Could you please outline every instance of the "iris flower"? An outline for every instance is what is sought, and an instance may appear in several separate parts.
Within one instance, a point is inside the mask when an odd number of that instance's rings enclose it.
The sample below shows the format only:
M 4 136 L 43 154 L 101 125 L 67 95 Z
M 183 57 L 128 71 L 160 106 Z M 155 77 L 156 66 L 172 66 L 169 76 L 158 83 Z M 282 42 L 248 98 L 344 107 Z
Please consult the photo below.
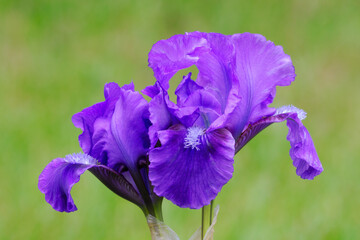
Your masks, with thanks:
M 232 177 L 234 156 L 241 148 L 263 129 L 275 122 L 287 121 L 289 132 L 287 138 L 291 145 L 290 154 L 297 175 L 304 179 L 312 179 L 323 171 L 312 140 L 309 133 L 302 123 L 306 115 L 304 111 L 290 105 L 276 109 L 268 106 L 274 99 L 277 86 L 288 86 L 295 78 L 295 73 L 290 56 L 285 54 L 282 47 L 276 45 L 261 35 L 246 33 L 227 36 L 215 33 L 192 32 L 184 35 L 176 35 L 168 39 L 156 42 L 149 53 L 149 66 L 153 69 L 156 83 L 142 91 L 151 98 L 149 106 L 151 124 L 149 131 L 151 146 L 149 157 L 149 177 L 153 185 L 155 193 L 168 199 L 180 207 L 199 208 L 209 204 Z M 170 101 L 168 96 L 169 82 L 178 71 L 195 65 L 199 72 L 195 82 L 190 73 L 183 78 L 176 90 L 177 104 Z
M 88 170 L 93 174 L 105 185 L 116 194 L 138 205 L 146 215 L 151 215 L 161 219 L 161 198 L 154 194 L 148 178 L 147 170 L 147 154 L 150 144 L 148 135 L 149 119 L 148 103 L 139 93 L 134 91 L 133 83 L 120 87 L 114 83 L 107 83 L 104 89 L 105 101 L 96 104 L 74 115 L 72 119 L 74 125 L 83 131 L 79 138 L 80 145 L 84 153 L 68 155 L 64 158 L 56 158 L 47 165 L 39 177 L 38 187 L 45 195 L 46 201 L 56 210 L 62 212 L 70 212 L 78 210 L 70 194 L 72 186 L 79 181 L 81 174 Z

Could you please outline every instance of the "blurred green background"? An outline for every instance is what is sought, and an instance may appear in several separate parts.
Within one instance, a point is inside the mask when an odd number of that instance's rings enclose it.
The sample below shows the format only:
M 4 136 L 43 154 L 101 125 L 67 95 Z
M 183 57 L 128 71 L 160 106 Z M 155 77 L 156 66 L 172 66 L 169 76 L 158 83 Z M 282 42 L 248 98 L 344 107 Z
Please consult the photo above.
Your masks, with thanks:
M 360 152 L 359 148 L 360 88 L 359 70 L 360 58 L 360 1 L 307 0 L 279 1 L 127 1 L 15 0 L 0 2 L 0 239 L 149 239 L 150 235 L 143 214 L 138 208 L 113 194 L 89 173 L 85 173 L 71 192 L 79 211 L 69 214 L 56 212 L 44 201 L 44 196 L 37 188 L 38 175 L 50 160 L 81 150 L 76 139 L 81 132 L 72 125 L 70 116 L 103 99 L 103 87 L 106 82 L 115 81 L 122 85 L 133 80 L 138 91 L 154 82 L 151 69 L 147 67 L 147 54 L 155 42 L 173 35 L 196 30 L 229 34 L 244 32 L 260 33 L 280 46 L 291 56 L 296 69 L 297 79 L 290 87 L 278 89 L 274 106 L 293 104 L 307 111 L 308 117 L 304 122 L 312 136 L 325 171 L 313 181 L 304 181 L 297 176 L 288 153 L 289 144 L 286 140 L 287 129 L 285 124 L 272 125 L 253 140 L 236 156 L 234 177 L 223 189 L 215 202 L 221 206 L 214 239 L 360 239 Z M 181 239 L 187 239 L 200 225 L 200 211 L 181 209 L 165 201 L 163 208 L 166 223 L 178 233 Z

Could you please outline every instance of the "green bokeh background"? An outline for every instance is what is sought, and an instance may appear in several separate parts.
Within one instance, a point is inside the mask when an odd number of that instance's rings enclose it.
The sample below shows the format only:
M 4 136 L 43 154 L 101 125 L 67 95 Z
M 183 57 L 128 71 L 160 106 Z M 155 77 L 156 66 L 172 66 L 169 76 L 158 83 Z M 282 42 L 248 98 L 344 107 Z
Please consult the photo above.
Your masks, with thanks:
M 18 1 L 0 1 L 0 239 L 151 239 L 145 220 L 138 208 L 113 194 L 89 173 L 85 173 L 71 192 L 79 211 L 69 214 L 56 212 L 45 202 L 44 197 L 37 189 L 37 177 L 50 160 L 81 150 L 76 139 L 81 132 L 72 125 L 70 116 L 86 107 L 103 100 L 103 84 L 114 81 L 122 85 L 133 80 L 138 91 L 154 82 L 151 69 L 147 67 L 147 54 L 155 42 L 173 35 L 196 30 L 229 34 L 244 32 L 260 33 L 280 46 L 291 56 L 297 72 L 297 79 L 290 87 L 279 88 L 273 106 L 293 104 L 307 111 L 308 117 L 304 122 L 312 136 L 325 171 L 313 181 L 302 180 L 296 174 L 288 154 L 289 144 L 286 140 L 287 129 L 285 124 L 272 125 L 253 140 L 236 156 L 234 176 L 217 197 L 216 203 L 221 205 L 214 239 L 360 239 L 360 170 L 359 123 L 360 81 L 359 77 L 360 51 L 360 1 L 307 0 L 277 1 L 110 1 L 36 0 Z M 200 210 L 180 209 L 165 200 L 163 208 L 166 223 L 178 233 L 181 239 L 186 239 L 200 226 Z

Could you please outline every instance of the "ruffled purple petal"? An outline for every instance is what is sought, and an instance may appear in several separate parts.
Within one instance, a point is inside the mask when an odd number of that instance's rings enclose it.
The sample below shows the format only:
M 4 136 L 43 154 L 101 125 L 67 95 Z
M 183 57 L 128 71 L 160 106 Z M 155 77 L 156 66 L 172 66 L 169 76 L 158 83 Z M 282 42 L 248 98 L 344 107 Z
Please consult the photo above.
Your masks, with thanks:
M 151 144 L 151 148 L 155 146 L 158 140 L 157 131 L 164 130 L 170 127 L 170 126 L 179 122 L 176 117 L 172 115 L 172 112 L 178 107 L 170 101 L 167 92 L 162 89 L 158 82 L 154 86 L 150 86 L 143 90 L 143 93 L 148 94 L 152 97 L 152 99 L 149 104 L 149 108 L 150 116 L 149 118 L 152 124 L 149 128 L 149 136 Z
M 190 78 L 191 74 L 190 72 L 183 80 L 179 85 L 175 92 L 178 98 L 177 105 L 179 107 L 174 113 L 180 118 L 180 114 L 185 115 L 190 115 L 186 112 L 189 109 L 198 109 L 196 117 L 199 118 L 194 122 L 184 124 L 190 126 L 195 125 L 200 126 L 206 128 L 221 115 L 222 107 L 218 100 L 214 96 L 210 91 L 206 90 L 195 82 Z M 188 108 L 192 106 L 194 108 Z
M 235 47 L 236 55 L 236 59 L 232 63 L 235 76 L 238 82 L 237 86 L 233 85 L 238 88 L 238 94 L 242 99 L 236 110 L 229 119 L 228 128 L 232 132 L 234 137 L 237 138 L 248 123 L 252 123 L 264 117 L 273 115 L 275 110 L 267 106 L 272 102 L 276 92 L 276 86 L 283 86 L 290 85 L 295 77 L 294 67 L 293 67 L 290 56 L 285 54 L 281 46 L 277 46 L 272 42 L 266 40 L 263 36 L 256 34 L 245 33 L 232 35 L 232 41 Z
M 186 126 L 191 126 L 199 119 L 200 115 L 199 107 L 195 106 L 186 106 L 180 107 L 175 104 L 169 100 L 168 93 L 163 89 L 161 85 L 157 82 L 154 86 L 148 87 L 142 91 L 143 93 L 153 95 L 153 97 L 149 104 L 150 120 L 152 124 L 149 128 L 149 135 L 151 143 L 151 147 L 154 147 L 158 141 L 157 131 L 168 129 L 172 125 L 180 123 Z
M 92 149 L 93 145 L 92 136 L 94 132 L 94 128 L 93 125 L 96 119 L 104 114 L 104 108 L 106 107 L 106 103 L 105 102 L 101 102 L 94 105 L 90 107 L 85 109 L 79 113 L 75 114 L 72 118 L 72 121 L 75 126 L 75 127 L 80 128 L 83 132 L 79 135 L 79 139 L 80 147 L 82 148 L 83 152 L 92 156 L 98 159 L 98 154 L 94 154 L 92 153 Z
M 99 160 L 103 164 L 115 169 L 119 168 L 122 164 L 130 168 L 135 168 L 139 159 L 145 156 L 150 143 L 147 132 L 150 125 L 148 107 L 148 103 L 139 93 L 134 91 L 134 84 L 132 83 L 125 85 L 121 88 L 115 83 L 107 83 L 104 89 L 105 101 L 94 105 L 74 115 L 72 119 L 75 126 L 80 128 L 84 131 L 79 137 L 80 144 L 84 152 Z
M 188 33 L 191 35 L 197 35 L 201 36 L 206 39 L 210 47 L 211 51 L 207 52 L 203 52 L 199 55 L 199 59 L 196 65 L 199 71 L 197 79 L 197 83 L 205 88 L 209 92 L 214 96 L 221 105 L 221 112 L 224 112 L 226 105 L 228 96 L 234 82 L 231 63 L 235 60 L 235 50 L 232 42 L 230 37 L 222 34 L 216 33 L 200 33 L 196 32 L 194 33 Z
M 291 144 L 290 155 L 293 161 L 293 164 L 296 168 L 296 172 L 301 178 L 308 179 L 312 179 L 323 171 L 323 168 L 317 154 L 311 137 L 309 133 L 302 123 L 301 120 L 305 118 L 306 114 L 304 111 L 291 106 L 278 109 L 275 115 L 261 119 L 253 124 L 248 125 L 236 142 L 235 147 L 236 153 L 242 148 L 255 136 L 264 129 L 273 123 L 280 122 L 287 120 L 287 125 L 289 128 L 287 139 Z
M 90 156 L 85 154 L 74 154 L 66 156 L 65 158 L 59 158 L 55 159 L 48 164 L 42 172 L 39 177 L 38 187 L 41 192 L 45 194 L 45 200 L 56 210 L 62 212 L 72 212 L 78 210 L 70 194 L 72 186 L 80 180 L 80 176 L 87 170 L 91 171 L 100 181 L 116 194 L 142 207 L 144 204 L 142 199 L 135 188 L 122 175 L 103 165 L 98 165 L 96 160 Z
M 86 108 L 72 117 L 72 121 L 75 127 L 79 128 L 84 132 L 79 135 L 79 142 L 82 149 L 85 153 L 90 155 L 95 158 L 104 163 L 101 158 L 101 150 L 94 151 L 93 147 L 96 142 L 93 138 L 94 132 L 97 130 L 93 128 L 96 120 L 100 118 L 107 118 L 111 117 L 115 107 L 116 101 L 118 100 L 121 89 L 116 83 L 109 83 L 105 85 L 104 90 L 105 101 L 96 104 L 90 107 Z M 133 87 L 133 83 L 130 84 L 123 87 L 123 88 L 131 90 Z
M 175 93 L 177 97 L 177 104 L 180 108 L 181 107 L 185 106 L 185 103 L 188 98 L 195 92 L 198 90 L 204 89 L 200 86 L 193 80 L 191 78 L 192 73 L 190 72 L 188 75 L 184 76 L 182 81 L 180 83 L 175 91 Z
M 230 131 L 233 127 L 236 120 L 232 118 L 236 116 L 236 112 L 240 103 L 242 99 L 241 97 L 237 95 L 237 90 L 236 92 L 233 88 L 230 92 L 229 97 L 228 95 L 227 104 L 224 113 L 211 123 L 209 130 L 217 129 L 222 128 L 226 128 Z M 238 119 L 237 119 L 238 122 L 240 120 Z
M 221 104 L 210 91 L 206 90 L 191 79 L 191 72 L 188 75 L 184 77 L 182 81 L 177 88 L 175 92 L 177 96 L 177 106 L 180 108 L 192 106 L 193 107 L 198 107 L 202 109 L 211 109 L 219 114 L 218 115 L 222 113 Z
M 196 32 L 183 35 L 177 35 L 165 40 L 161 40 L 154 45 L 149 54 L 149 66 L 153 69 L 155 77 L 166 90 L 169 88 L 169 80 L 177 71 L 191 66 L 196 65 L 199 71 L 197 83 L 214 96 L 221 105 L 222 112 L 225 108 L 228 95 L 232 86 L 233 77 L 231 71 L 231 61 L 234 57 L 234 49 L 230 37 L 221 34 L 213 33 L 203 33 Z
M 115 169 L 117 168 L 119 164 L 123 164 L 129 168 L 136 169 L 138 161 L 146 156 L 150 143 L 147 132 L 149 123 L 147 123 L 149 116 L 147 101 L 137 92 L 121 89 L 113 114 L 108 118 L 98 118 L 94 124 L 95 131 L 93 138 L 96 142 L 94 145 L 94 149 L 102 151 L 102 154 L 106 154 L 108 166 Z
M 135 91 L 135 87 L 133 82 L 132 82 L 129 84 L 122 85 L 124 86 L 120 89 L 127 90 Z
M 310 135 L 307 129 L 302 125 L 301 121 L 294 117 L 288 119 L 287 124 L 289 131 L 287 139 L 290 143 L 291 147 L 290 152 L 290 156 L 293 160 L 293 164 L 296 168 L 296 174 L 302 178 L 312 180 L 316 176 L 320 174 L 323 170 L 322 165 L 318 157 L 314 144 Z
M 187 33 L 187 35 L 189 35 L 204 38 L 206 39 L 211 49 L 211 51 L 221 62 L 226 63 L 230 63 L 234 57 L 235 51 L 233 44 L 231 40 L 231 36 L 218 33 L 193 32 Z
M 150 161 L 149 172 L 149 177 L 154 187 L 154 191 L 157 195 L 165 197 L 180 207 L 199 208 L 210 203 L 217 195 L 220 191 L 223 185 L 227 183 L 232 176 L 233 170 L 234 144 L 234 140 L 230 132 L 225 129 L 217 129 L 210 132 L 206 132 L 197 127 L 191 129 L 187 129 L 180 124 L 172 126 L 170 129 L 158 132 L 159 139 L 162 146 L 151 150 L 149 156 Z M 200 134 L 197 140 L 191 133 Z
M 149 54 L 149 66 L 153 69 L 155 77 L 166 90 L 169 88 L 169 80 L 178 70 L 189 67 L 193 65 L 197 62 L 199 58 L 198 56 L 201 52 L 208 51 L 209 46 L 208 45 L 206 39 L 199 37 L 187 35 L 176 35 L 168 39 L 159 41 L 154 44 Z
M 59 158 L 55 159 L 48 164 L 42 172 L 39 177 L 38 187 L 41 192 L 45 194 L 45 200 L 56 210 L 62 212 L 72 212 L 78 210 L 70 194 L 72 186 L 80 180 L 80 175 L 90 168 L 96 165 L 97 161 L 93 158 L 88 155 L 80 154 L 73 154 L 75 155 L 70 155 L 65 158 Z

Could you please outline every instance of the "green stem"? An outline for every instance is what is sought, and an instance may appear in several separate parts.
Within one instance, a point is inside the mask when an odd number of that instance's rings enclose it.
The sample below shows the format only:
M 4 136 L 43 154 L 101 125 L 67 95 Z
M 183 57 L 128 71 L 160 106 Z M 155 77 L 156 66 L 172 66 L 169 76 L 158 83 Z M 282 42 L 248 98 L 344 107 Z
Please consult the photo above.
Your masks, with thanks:
M 210 204 L 202 207 L 202 213 L 201 230 L 201 239 L 204 239 L 204 237 L 208 228 L 212 223 L 213 214 L 213 210 L 214 200 L 212 200 Z
M 210 225 L 210 221 L 209 221 L 211 213 L 211 205 L 207 205 L 202 207 L 202 214 L 201 231 L 201 239 L 204 239 L 205 234 L 207 230 Z
M 213 210 L 214 200 L 211 200 L 210 209 L 210 216 L 209 223 L 210 221 L 209 227 L 212 223 L 213 215 Z
M 151 235 L 151 236 L 153 240 L 159 239 L 163 239 L 163 234 L 160 229 L 161 229 L 159 223 L 157 222 L 149 222 L 148 220 L 148 225 Z
M 153 240 L 158 239 L 167 239 L 165 238 L 167 237 L 162 235 L 164 234 L 166 235 L 166 232 L 162 232 L 165 230 L 161 230 L 164 228 L 161 225 L 163 221 L 162 208 L 161 209 L 162 202 L 162 198 L 151 198 L 153 199 L 152 204 L 153 202 L 154 212 L 156 214 L 149 214 L 156 219 L 149 221 L 149 217 L 151 216 L 146 215 L 148 220 L 148 224 L 151 235 Z
M 202 211 L 201 224 L 201 240 L 202 240 L 204 236 L 205 226 L 205 207 L 206 206 L 202 207 Z

